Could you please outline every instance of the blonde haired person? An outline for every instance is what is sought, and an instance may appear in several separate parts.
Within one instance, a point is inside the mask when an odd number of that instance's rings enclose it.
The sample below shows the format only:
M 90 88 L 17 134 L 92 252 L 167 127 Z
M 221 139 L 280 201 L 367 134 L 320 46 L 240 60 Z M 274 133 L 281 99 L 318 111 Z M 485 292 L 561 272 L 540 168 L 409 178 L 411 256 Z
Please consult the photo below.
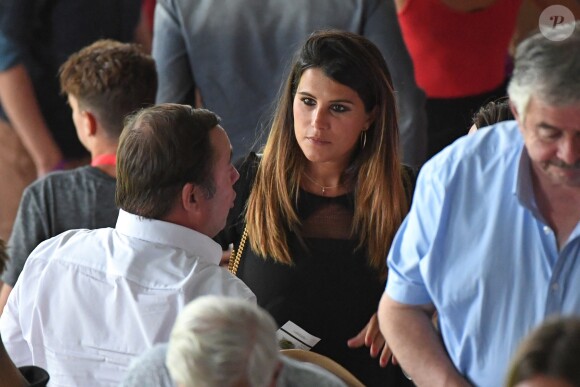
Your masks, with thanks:
M 282 387 L 295 386 L 346 387 L 345 383 L 336 376 L 316 365 L 291 359 L 281 354 L 278 349 L 275 322 L 267 312 L 252 302 L 228 297 L 210 295 L 200 297 L 189 303 L 179 315 L 172 330 L 169 343 L 158 344 L 134 362 L 121 387 L 172 387 L 176 385 L 180 387 Z
M 272 314 L 279 326 L 291 321 L 307 332 L 321 339 L 312 349 L 337 361 L 369 385 L 402 382 L 399 369 L 389 365 L 384 369 L 363 349 L 349 349 L 346 342 L 370 321 L 365 341 L 366 329 L 348 344 L 353 347 L 372 344 L 371 352 L 374 357 L 384 348 L 380 361 L 384 367 L 390 354 L 377 330 L 374 315 L 385 284 L 386 273 L 385 258 L 394 235 L 408 210 L 412 171 L 399 162 L 398 132 L 395 96 L 389 71 L 380 51 L 367 38 L 348 32 L 331 30 L 312 33 L 299 51 L 282 89 L 262 156 L 250 154 L 240 166 L 240 181 L 236 184 L 237 198 L 226 227 L 220 238 L 223 245 L 234 242 L 236 257 L 230 258 L 232 269 L 257 295 L 258 303 Z
M 187 305 L 178 317 L 171 333 L 167 354 L 166 364 L 173 379 L 181 387 L 206 386 L 230 386 L 243 385 L 261 387 L 269 386 L 279 370 L 279 354 L 276 337 L 276 325 L 268 313 L 258 307 L 254 303 L 214 296 L 205 296 L 197 299 Z

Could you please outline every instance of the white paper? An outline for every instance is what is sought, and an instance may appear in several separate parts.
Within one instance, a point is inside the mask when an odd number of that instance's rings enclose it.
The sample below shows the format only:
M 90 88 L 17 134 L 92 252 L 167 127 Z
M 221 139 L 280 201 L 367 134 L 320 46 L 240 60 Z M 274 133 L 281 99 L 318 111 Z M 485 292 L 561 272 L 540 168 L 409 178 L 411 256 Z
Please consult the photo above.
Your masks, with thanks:
M 277 338 L 281 349 L 301 349 L 309 351 L 310 349 L 320 341 L 321 339 L 310 334 L 291 321 L 289 321 L 277 330 Z

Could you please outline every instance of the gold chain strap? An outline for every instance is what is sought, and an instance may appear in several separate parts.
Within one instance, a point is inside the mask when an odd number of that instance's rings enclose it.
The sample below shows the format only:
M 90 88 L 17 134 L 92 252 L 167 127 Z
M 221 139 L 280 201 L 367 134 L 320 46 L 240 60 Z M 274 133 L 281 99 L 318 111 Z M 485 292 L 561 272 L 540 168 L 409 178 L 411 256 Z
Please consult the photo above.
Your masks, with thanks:
M 231 253 L 228 265 L 228 269 L 232 274 L 236 275 L 238 270 L 239 265 L 243 251 L 247 238 L 248 233 L 247 229 L 247 225 L 246 225 L 243 232 L 238 249 L 237 250 L 233 249 Z

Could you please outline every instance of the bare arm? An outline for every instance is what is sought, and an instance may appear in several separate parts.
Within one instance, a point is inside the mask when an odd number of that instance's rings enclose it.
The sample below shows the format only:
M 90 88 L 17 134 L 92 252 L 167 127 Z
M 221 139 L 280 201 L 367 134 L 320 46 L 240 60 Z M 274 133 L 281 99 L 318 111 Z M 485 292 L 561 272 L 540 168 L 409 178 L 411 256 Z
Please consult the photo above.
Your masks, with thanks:
M 432 317 L 434 310 L 433 305 L 408 305 L 399 303 L 393 300 L 385 293 L 382 298 L 379 307 L 379 321 L 381 330 L 398 361 L 401 366 L 417 386 L 470 386 L 469 382 L 458 373 L 448 356 L 432 324 Z
M 152 42 L 153 36 L 152 31 L 152 27 L 149 22 L 147 13 L 145 11 L 145 7 L 142 6 L 139 21 L 135 29 L 135 41 L 140 44 L 144 52 L 151 55 L 152 47 Z
M 406 2 L 406 0 L 394 0 L 394 2 L 396 6 L 397 11 L 399 11 L 405 6 Z
M 14 129 L 33 160 L 39 176 L 43 175 L 51 171 L 62 159 L 61 151 L 52 137 L 40 111 L 31 80 L 24 66 L 20 64 L 0 73 L 0 101 Z

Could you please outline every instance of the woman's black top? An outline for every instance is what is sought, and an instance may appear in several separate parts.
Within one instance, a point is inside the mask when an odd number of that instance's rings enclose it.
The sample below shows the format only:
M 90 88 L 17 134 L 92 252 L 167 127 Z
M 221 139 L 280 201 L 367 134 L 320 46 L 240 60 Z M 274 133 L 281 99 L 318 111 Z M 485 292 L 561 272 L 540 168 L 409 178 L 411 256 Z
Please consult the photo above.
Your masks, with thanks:
M 351 349 L 346 344 L 348 339 L 354 336 L 362 329 L 377 310 L 380 298 L 384 291 L 385 282 L 379 278 L 377 272 L 368 266 L 366 249 L 357 249 L 358 239 L 350 237 L 350 228 L 354 211 L 354 199 L 351 194 L 335 197 L 323 197 L 300 190 L 297 212 L 302 224 L 301 233 L 303 244 L 295 233 L 288 233 L 288 239 L 293 265 L 277 263 L 272 259 L 263 259 L 253 252 L 247 241 L 237 273 L 256 295 L 258 304 L 270 312 L 280 327 L 290 320 L 309 333 L 321 339 L 312 349 L 333 359 L 348 369 L 366 385 L 399 386 L 408 382 L 398 367 L 390 366 L 382 369 L 378 364 L 378 358 L 370 358 L 369 348 Z M 230 214 L 226 228 L 217 238 L 224 246 L 233 242 L 236 249 L 245 225 L 243 210 L 254 180 L 259 160 L 255 154 L 250 154 L 239 167 L 240 178 L 235 187 L 237 194 L 235 206 Z

